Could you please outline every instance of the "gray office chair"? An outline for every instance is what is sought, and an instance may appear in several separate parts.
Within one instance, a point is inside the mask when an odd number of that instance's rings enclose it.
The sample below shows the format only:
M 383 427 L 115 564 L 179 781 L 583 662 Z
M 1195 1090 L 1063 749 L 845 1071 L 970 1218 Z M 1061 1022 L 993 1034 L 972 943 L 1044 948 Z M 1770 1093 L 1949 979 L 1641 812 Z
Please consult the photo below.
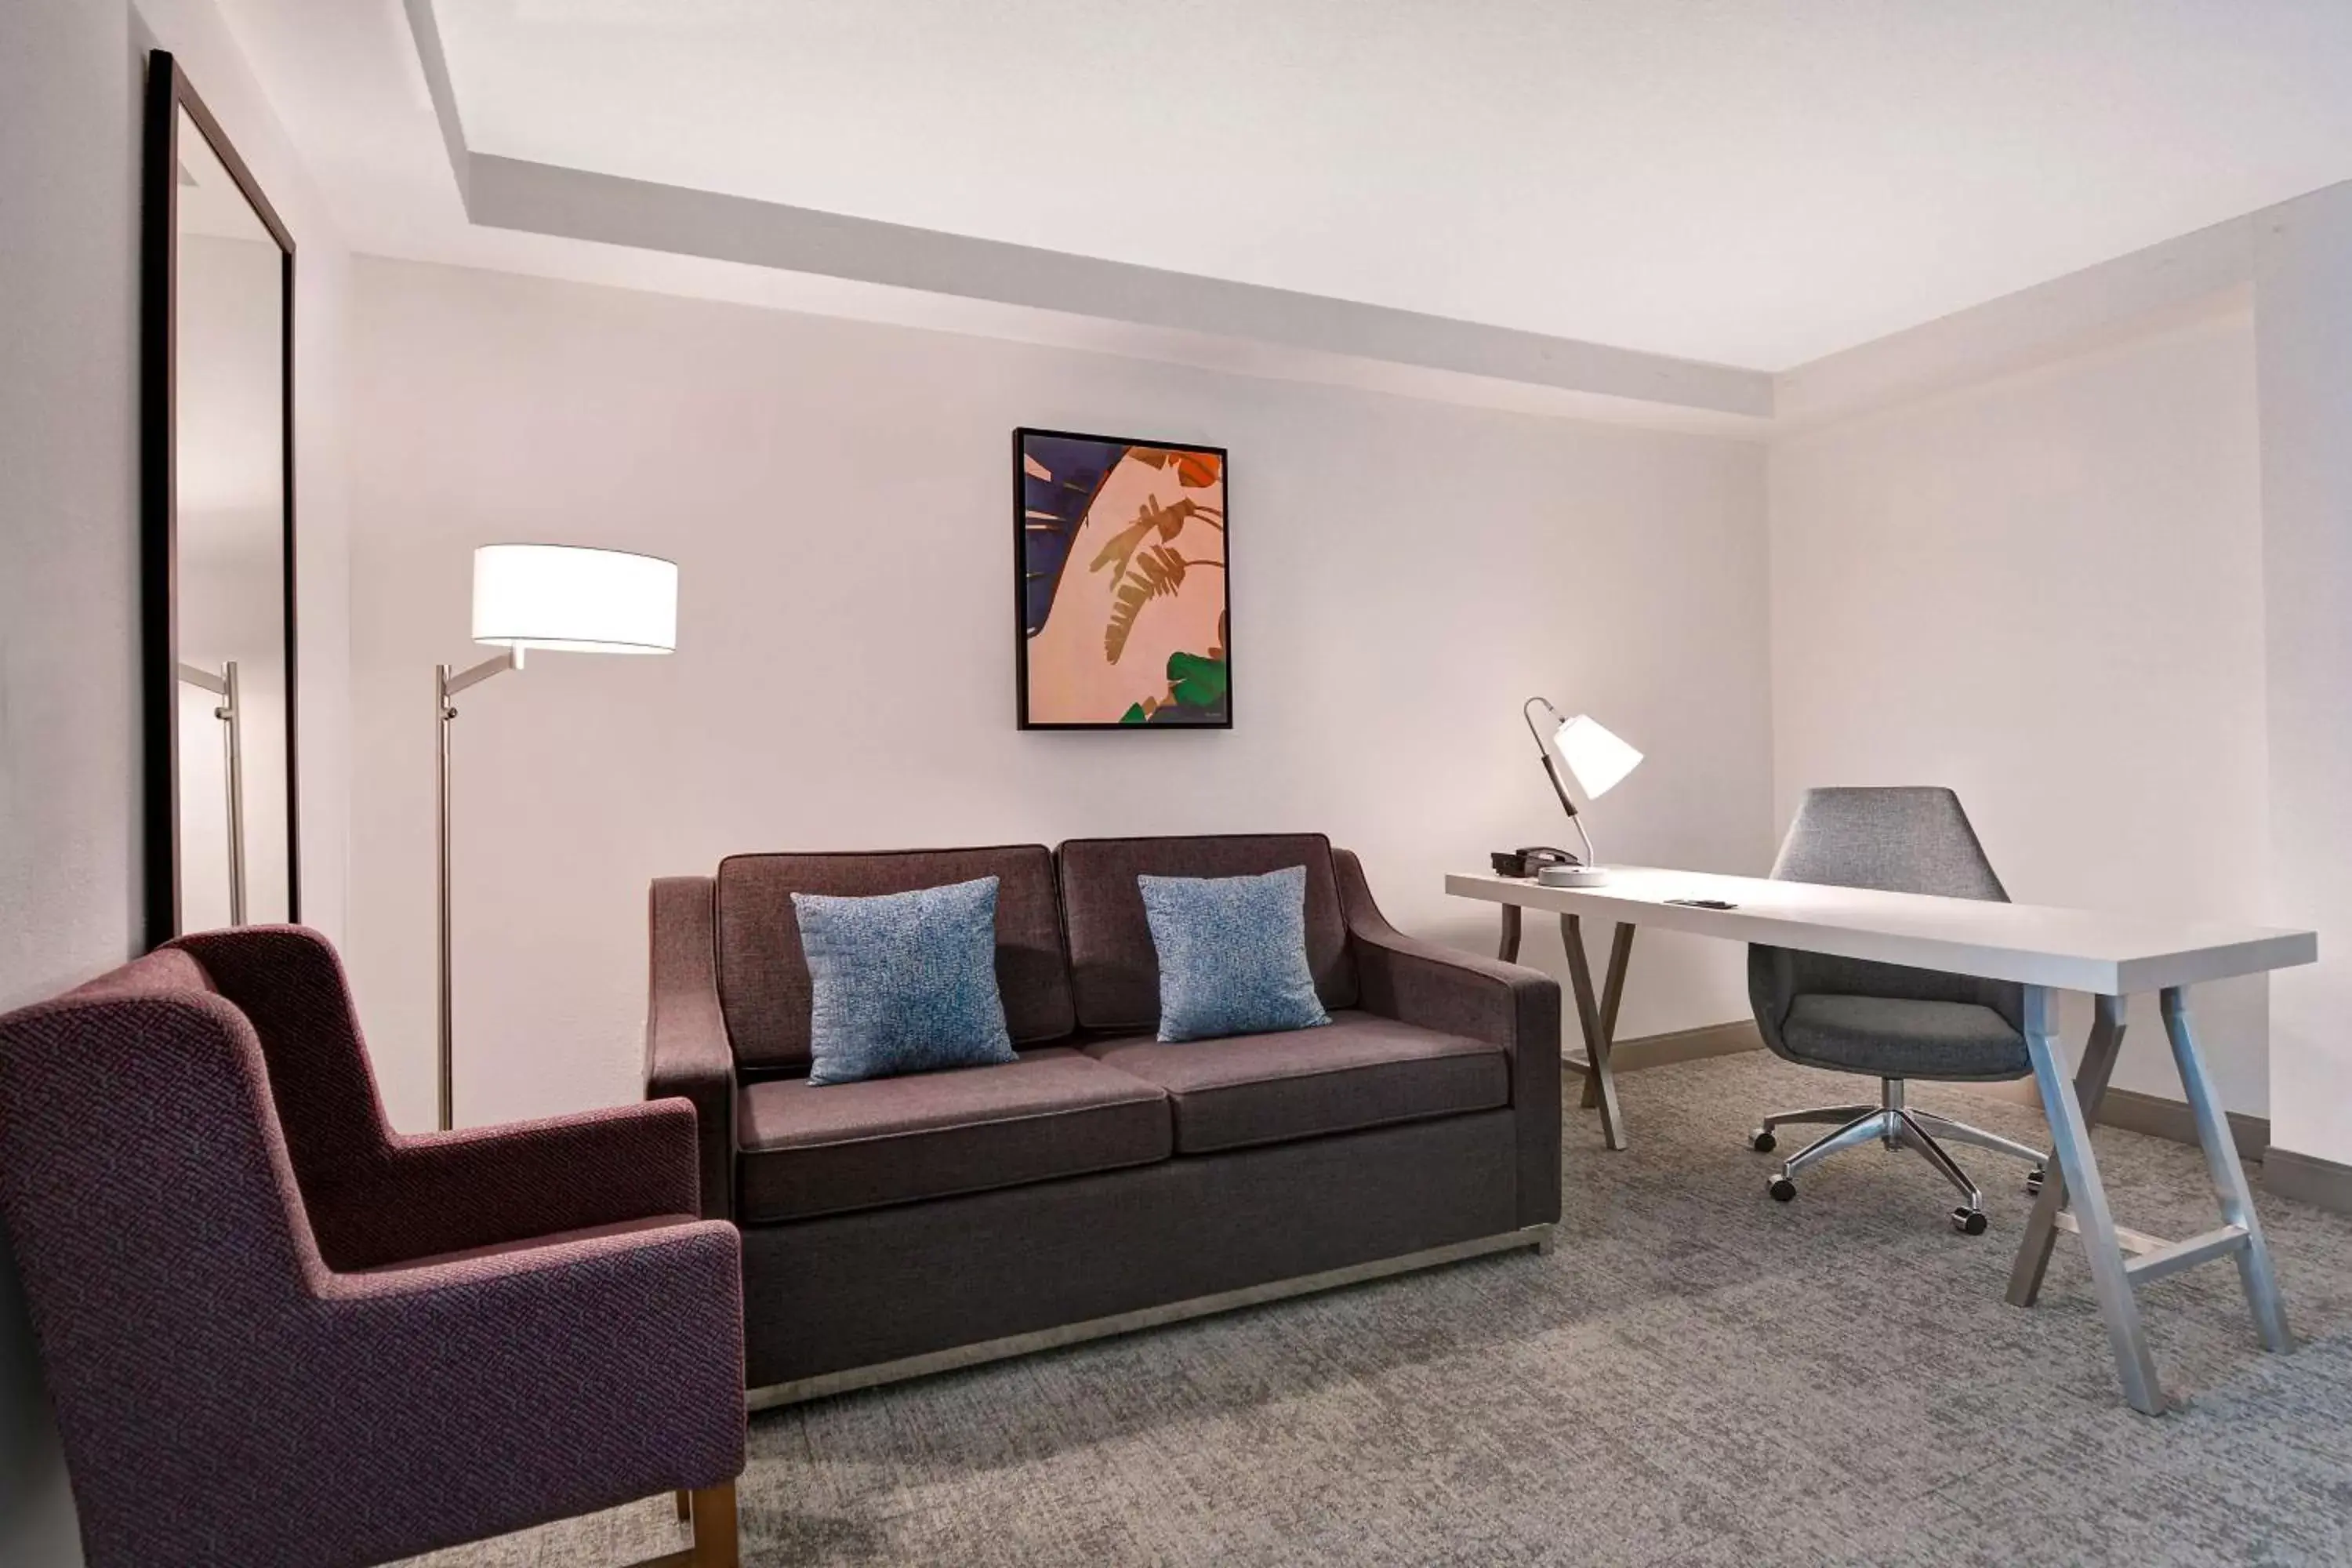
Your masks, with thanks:
M 1769 1195 L 1785 1203 L 1796 1195 L 1796 1173 L 1843 1150 L 1878 1140 L 1890 1150 L 1904 1144 L 1924 1156 L 1966 1197 L 1951 1221 L 1965 1235 L 1982 1235 L 1987 1224 L 1980 1192 L 1937 1139 L 1993 1150 L 2031 1163 L 2028 1189 L 2039 1192 L 2047 1156 L 2027 1146 L 1905 1103 L 1907 1080 L 2001 1081 L 2026 1077 L 2032 1069 L 2021 1026 L 2022 986 L 1896 965 L 1751 945 L 1748 961 L 1751 1004 L 1763 1040 L 1774 1053 L 1791 1062 L 1880 1079 L 1880 1102 L 1808 1109 L 1769 1117 L 1749 1135 L 1754 1150 L 1769 1152 L 1776 1145 L 1775 1128 L 1787 1123 L 1836 1123 L 1835 1129 L 1786 1161 L 1769 1177 Z M 1936 787 L 1814 788 L 1803 799 L 1770 875 L 1777 879 L 2008 902 L 1955 793 Z

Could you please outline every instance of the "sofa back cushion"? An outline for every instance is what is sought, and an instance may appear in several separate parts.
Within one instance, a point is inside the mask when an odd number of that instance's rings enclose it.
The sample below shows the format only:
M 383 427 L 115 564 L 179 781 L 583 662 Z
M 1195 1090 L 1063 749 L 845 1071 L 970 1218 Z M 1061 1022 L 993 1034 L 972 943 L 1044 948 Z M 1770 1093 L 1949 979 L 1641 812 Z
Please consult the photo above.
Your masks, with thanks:
M 1043 845 L 884 852 L 759 854 L 730 857 L 718 868 L 715 895 L 718 988 L 730 1039 L 738 1065 L 751 1069 L 786 1069 L 808 1064 L 813 987 L 790 895 L 795 892 L 856 897 L 904 892 L 994 876 L 999 879 L 995 918 L 997 981 L 1011 1039 L 1024 1045 L 1062 1038 L 1073 1030 L 1073 1004 L 1063 947 L 1051 854 Z
M 1269 835 L 1070 840 L 1055 850 L 1068 932 L 1072 985 L 1078 1025 L 1088 1029 L 1132 1031 L 1156 1028 L 1160 1018 L 1159 977 L 1154 943 L 1137 878 L 1141 875 L 1214 879 L 1255 875 L 1299 865 L 1306 868 L 1305 919 L 1307 952 L 1318 995 L 1326 1010 L 1354 1006 L 1358 994 L 1328 843 L 1322 835 Z

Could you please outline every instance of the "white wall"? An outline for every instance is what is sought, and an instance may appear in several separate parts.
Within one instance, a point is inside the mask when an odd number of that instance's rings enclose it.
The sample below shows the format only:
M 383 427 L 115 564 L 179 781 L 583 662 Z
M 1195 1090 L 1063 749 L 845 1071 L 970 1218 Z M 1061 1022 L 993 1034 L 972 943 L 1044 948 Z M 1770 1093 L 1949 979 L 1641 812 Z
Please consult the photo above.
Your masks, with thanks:
M 141 896 L 136 500 L 138 155 L 144 49 L 152 40 L 177 51 L 302 245 L 298 318 L 303 763 L 306 911 L 331 928 L 341 923 L 347 762 L 343 700 L 348 665 L 339 353 L 344 262 L 259 94 L 205 0 L 142 0 L 137 16 L 122 0 L 19 0 L 0 8 L 0 1009 L 31 1002 L 122 962 L 140 940 Z M 51 1568 L 79 1562 L 73 1516 L 11 1258 L 0 1247 L 0 1563 Z
M 2251 921 L 2269 919 L 2262 469 L 2252 317 L 2242 297 L 2228 297 L 2200 319 L 2034 370 L 1844 420 L 1774 443 L 1769 462 L 1776 805 L 1783 824 L 1807 785 L 1941 783 L 1957 788 L 2014 899 Z M 2208 1056 L 2231 1109 L 2263 1115 L 2269 1107 L 2266 985 L 2256 980 L 2203 988 L 2196 998 Z M 2117 1084 L 2177 1099 L 2179 1088 L 2152 1005 L 2134 1015 Z
M 543 540 L 656 550 L 681 563 L 681 649 L 667 659 L 549 655 L 460 699 L 457 863 L 460 1121 L 486 1121 L 638 1096 L 646 883 L 656 874 L 707 871 L 730 851 L 1041 840 L 1090 834 L 1318 827 L 1360 851 L 1389 911 L 1404 925 L 1486 949 L 1493 914 L 1444 898 L 1441 875 L 1496 847 L 1567 837 L 1517 709 L 1535 691 L 1599 714 L 1650 752 L 1650 763 L 1592 813 L 1604 851 L 1622 858 L 1761 868 L 1770 829 L 1761 449 L 1728 440 L 1612 429 L 940 334 L 371 258 L 355 268 L 354 845 L 352 952 L 377 1066 L 402 1123 L 428 1126 L 432 1103 L 432 664 L 466 659 L 470 548 L 490 540 Z M 1238 728 L 1228 733 L 1019 734 L 1013 727 L 1010 429 L 1024 424 L 1219 443 L 1232 447 Z M 1640 952 L 1623 1026 L 1635 1035 L 1742 1016 L 1737 954 L 1658 938 Z M 1529 955 L 1558 963 L 1557 936 L 1537 934 Z
M 139 919 L 133 329 L 135 318 L 134 64 L 125 11 L 118 5 L 36 0 L 0 8 L 0 1009 L 18 1005 L 120 962 L 132 952 Z M 73 1518 L 12 1258 L 0 1247 L 0 1562 L 47 1567 L 79 1561 Z
M 2273 994 L 2273 1142 L 2296 1152 L 2352 1165 L 2352 186 L 2339 185 L 2284 206 L 2263 227 L 2256 286 L 2265 528 L 2271 825 L 2277 883 L 2276 919 L 2319 931 L 2321 963 L 2278 975 Z

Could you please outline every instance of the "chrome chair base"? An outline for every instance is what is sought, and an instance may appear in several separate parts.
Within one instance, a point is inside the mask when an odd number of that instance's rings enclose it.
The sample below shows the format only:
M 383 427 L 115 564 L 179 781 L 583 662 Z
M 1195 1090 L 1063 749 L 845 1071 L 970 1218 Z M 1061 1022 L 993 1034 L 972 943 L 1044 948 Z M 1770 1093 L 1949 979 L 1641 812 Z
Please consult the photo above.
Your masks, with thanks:
M 1796 1196 L 1795 1173 L 1838 1152 L 1876 1140 L 1891 1150 L 1903 1145 L 1920 1154 L 1962 1194 L 1966 1202 L 1950 1215 L 1955 1228 L 1967 1235 L 1981 1235 L 1987 1227 L 1981 1192 L 1939 1142 L 1937 1137 L 2022 1159 L 2032 1166 L 2026 1182 L 2030 1192 L 2039 1193 L 2044 1176 L 2047 1155 L 2027 1145 L 1929 1111 L 1910 1110 L 1905 1103 L 1905 1079 L 1883 1079 L 1881 1103 L 1814 1108 L 1769 1116 L 1750 1135 L 1750 1148 L 1768 1152 L 1777 1147 L 1776 1128 L 1790 1123 L 1835 1123 L 1833 1130 L 1780 1163 L 1768 1181 L 1768 1192 L 1776 1201 L 1788 1202 Z

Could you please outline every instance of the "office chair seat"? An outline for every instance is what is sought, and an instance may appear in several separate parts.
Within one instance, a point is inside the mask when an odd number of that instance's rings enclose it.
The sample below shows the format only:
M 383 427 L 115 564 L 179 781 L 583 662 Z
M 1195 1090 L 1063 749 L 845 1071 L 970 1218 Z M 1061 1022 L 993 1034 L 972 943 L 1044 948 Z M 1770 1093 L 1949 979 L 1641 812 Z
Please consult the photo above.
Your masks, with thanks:
M 1880 1077 L 1958 1081 L 2001 1081 L 2023 1077 L 2032 1071 L 2025 1037 L 1990 1007 L 1965 1002 L 1818 994 L 1796 996 L 1780 1029 L 1789 1057 L 1807 1064 Z

